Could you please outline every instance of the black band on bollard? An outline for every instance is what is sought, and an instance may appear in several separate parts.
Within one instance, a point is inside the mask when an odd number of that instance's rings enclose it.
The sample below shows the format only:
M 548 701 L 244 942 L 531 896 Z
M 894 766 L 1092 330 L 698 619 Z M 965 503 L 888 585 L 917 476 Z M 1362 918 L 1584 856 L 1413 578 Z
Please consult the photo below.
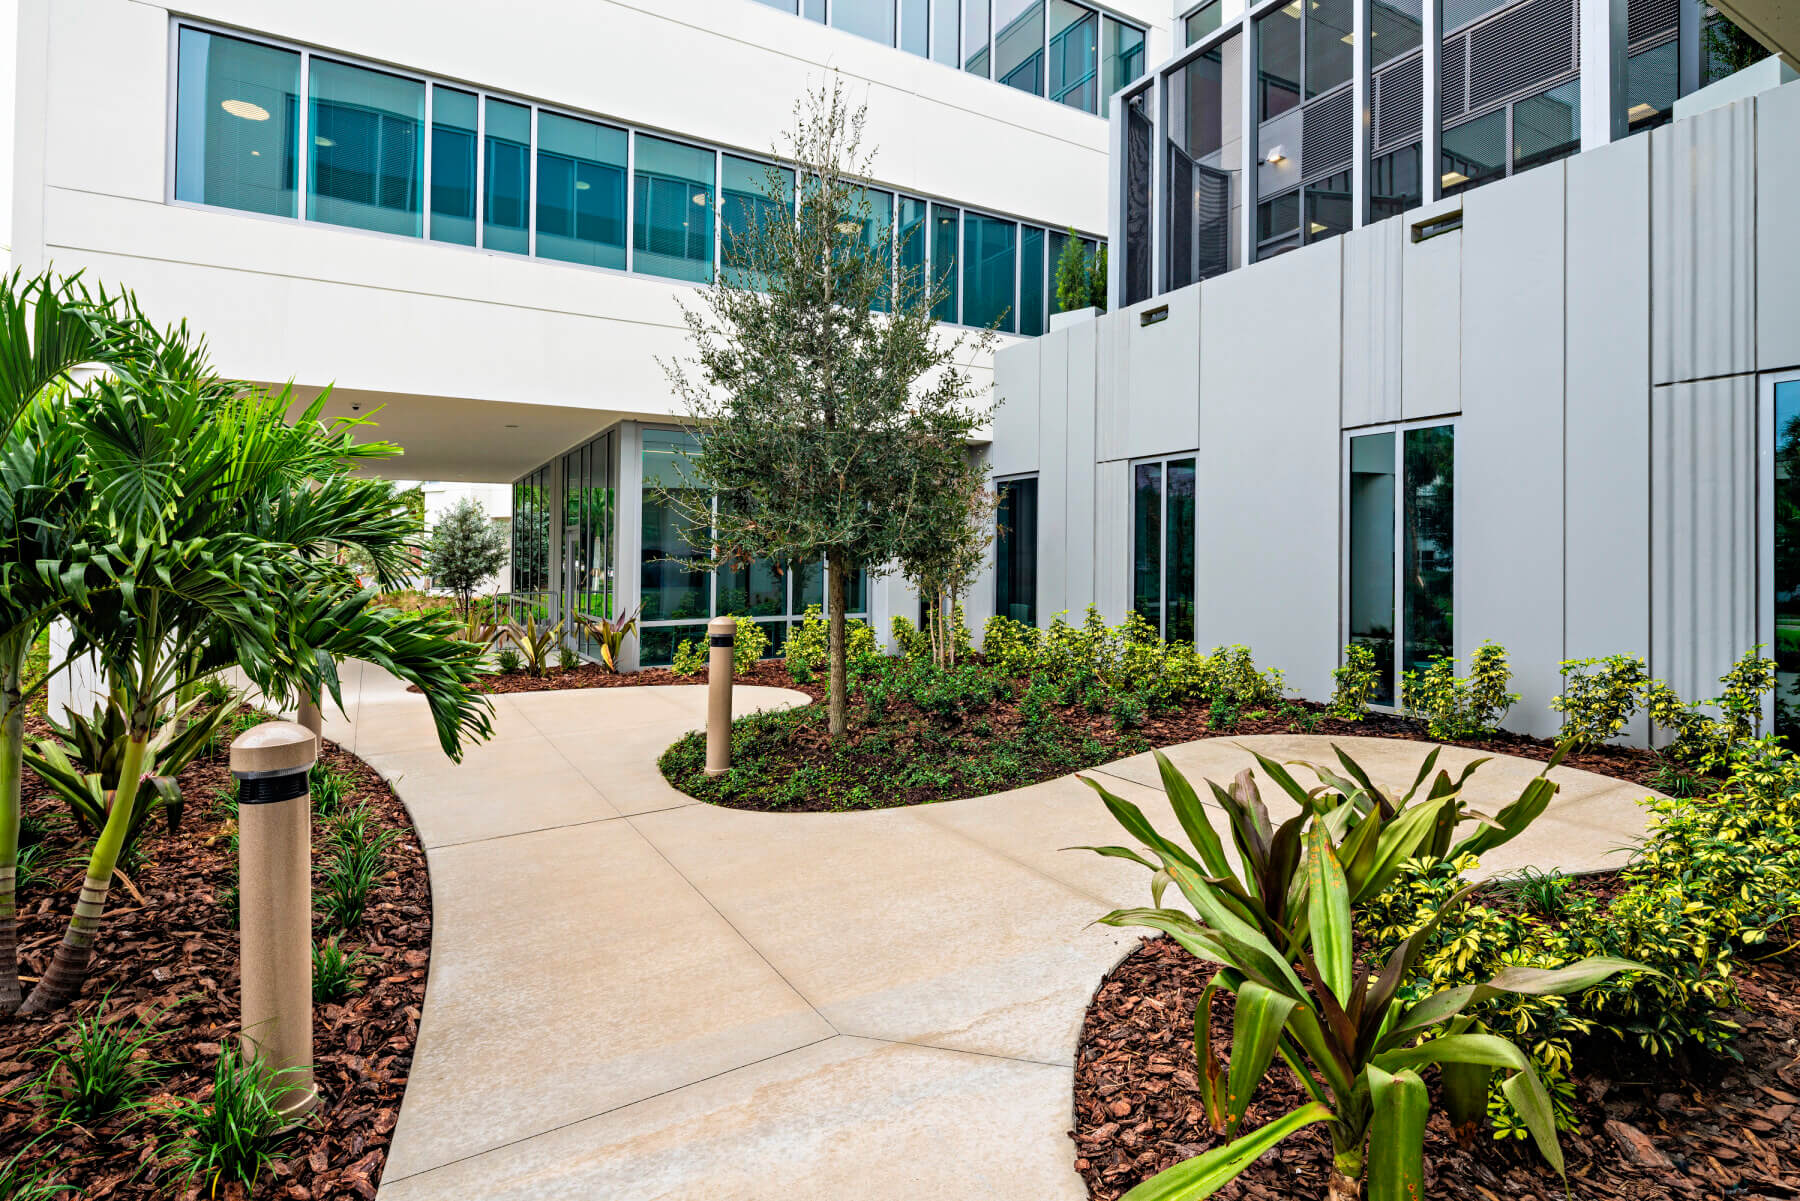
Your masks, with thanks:
M 709 635 L 709 645 L 713 647 L 730 647 L 734 645 L 734 634 L 725 634 L 721 635 Z
M 273 772 L 234 773 L 239 783 L 238 804 L 270 804 L 294 799 L 306 794 L 309 789 L 309 768 L 293 768 Z

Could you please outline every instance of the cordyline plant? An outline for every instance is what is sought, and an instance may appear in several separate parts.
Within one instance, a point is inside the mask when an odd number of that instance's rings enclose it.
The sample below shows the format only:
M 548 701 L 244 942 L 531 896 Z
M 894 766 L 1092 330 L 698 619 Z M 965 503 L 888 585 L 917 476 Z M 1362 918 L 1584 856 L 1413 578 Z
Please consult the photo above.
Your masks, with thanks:
M 796 105 L 794 127 L 775 155 L 794 164 L 801 182 L 796 206 L 793 171 L 771 167 L 756 198 L 726 219 L 722 268 L 697 309 L 684 309 L 693 356 L 664 368 L 685 403 L 698 448 L 679 486 L 663 486 L 658 496 L 686 521 L 696 563 L 716 570 L 757 560 L 781 564 L 826 564 L 830 662 L 829 731 L 839 738 L 847 726 L 846 611 L 855 572 L 878 572 L 906 549 L 917 525 L 942 508 L 941 484 L 966 455 L 970 436 L 990 418 L 966 365 L 992 342 L 992 334 L 947 335 L 931 313 L 949 292 L 894 250 L 889 215 L 875 211 L 866 185 L 874 156 L 863 148 L 864 110 L 850 108 L 839 83 Z
M 262 393 L 212 375 L 201 344 L 179 326 L 158 334 L 138 315 L 142 337 L 153 353 L 65 394 L 64 420 L 75 438 L 62 469 L 85 482 L 80 503 L 68 506 L 62 542 L 26 572 L 33 586 L 60 600 L 72 630 L 71 656 L 92 655 L 125 717 L 116 792 L 93 844 L 82 890 L 62 942 L 22 1012 L 45 1012 L 69 1001 L 81 985 L 146 773 L 152 740 L 169 713 L 202 681 L 229 667 L 241 670 L 267 697 L 340 696 L 336 662 L 349 656 L 371 662 L 420 687 L 447 755 L 459 758 L 464 740 L 488 736 L 491 708 L 473 687 L 481 650 L 456 638 L 461 625 L 452 614 L 371 607 L 377 592 L 360 587 L 339 558 L 348 550 L 368 562 L 385 585 L 400 581 L 418 525 L 387 481 L 352 476 L 355 467 L 399 453 L 392 444 L 356 442 L 359 422 L 323 423 L 323 395 L 290 422 L 291 392 Z
M 1153 908 L 1114 911 L 1101 922 L 1161 930 L 1190 952 L 1221 967 L 1199 1000 L 1194 1021 L 1199 1088 L 1211 1128 L 1228 1139 L 1236 1133 L 1258 1085 L 1278 1055 L 1291 1068 L 1312 1101 L 1274 1122 L 1167 1170 L 1131 1190 L 1124 1201 L 1180 1201 L 1208 1196 L 1291 1132 L 1316 1122 L 1327 1122 L 1332 1144 L 1331 1201 L 1361 1198 L 1365 1172 L 1371 1201 L 1415 1201 L 1423 1195 L 1423 1138 L 1431 1102 L 1418 1068 L 1437 1065 L 1449 1116 L 1460 1127 L 1480 1120 L 1493 1072 L 1549 1163 L 1563 1170 L 1551 1102 L 1527 1052 L 1484 1030 L 1465 1010 L 1501 993 L 1567 994 L 1641 966 L 1621 959 L 1588 958 L 1554 970 L 1510 968 L 1484 983 L 1451 987 L 1410 1003 L 1397 998 L 1439 922 L 1468 895 L 1464 889 L 1371 975 L 1355 957 L 1352 909 L 1385 888 L 1408 858 L 1478 855 L 1513 838 L 1543 811 L 1558 787 L 1540 773 L 1506 809 L 1491 817 L 1468 810 L 1460 794 L 1478 759 L 1455 780 L 1440 771 L 1417 802 L 1437 760 L 1434 749 L 1404 797 L 1386 796 L 1347 754 L 1336 751 L 1345 775 L 1314 765 L 1322 785 L 1305 790 L 1283 766 L 1257 754 L 1258 765 L 1300 806 L 1300 813 L 1275 827 L 1249 769 L 1229 789 L 1209 781 L 1241 863 L 1235 870 L 1198 794 L 1160 751 L 1156 755 L 1165 791 L 1193 849 L 1161 836 L 1137 807 L 1089 780 L 1115 818 L 1144 844 L 1143 853 L 1117 846 L 1086 848 L 1151 868 Z M 1211 1040 L 1210 1016 L 1214 995 L 1222 991 L 1236 996 L 1228 1062 L 1221 1062 Z M 1194 913 L 1160 906 L 1168 883 L 1176 885 Z M 1452 843 L 1455 828 L 1466 818 L 1481 823 L 1477 832 Z

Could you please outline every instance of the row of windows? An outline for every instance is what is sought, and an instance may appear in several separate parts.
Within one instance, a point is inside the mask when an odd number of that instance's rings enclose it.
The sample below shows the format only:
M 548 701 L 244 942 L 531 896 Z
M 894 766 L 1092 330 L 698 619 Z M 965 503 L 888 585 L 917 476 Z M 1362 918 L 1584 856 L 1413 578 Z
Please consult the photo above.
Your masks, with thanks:
M 821 22 L 1091 113 L 1106 114 L 1109 95 L 1140 77 L 1145 69 L 1145 31 L 1073 0 L 758 0 L 765 5 Z
M 474 91 L 183 25 L 179 30 L 173 192 L 178 200 L 682 280 L 710 281 L 720 258 L 730 270 L 732 242 L 767 204 L 768 163 Z M 950 294 L 936 312 L 942 320 L 1041 334 L 1054 304 L 1048 279 L 1067 234 L 871 187 L 864 237 L 897 253 L 902 264 L 944 278 Z M 776 167 L 791 197 L 794 172 Z

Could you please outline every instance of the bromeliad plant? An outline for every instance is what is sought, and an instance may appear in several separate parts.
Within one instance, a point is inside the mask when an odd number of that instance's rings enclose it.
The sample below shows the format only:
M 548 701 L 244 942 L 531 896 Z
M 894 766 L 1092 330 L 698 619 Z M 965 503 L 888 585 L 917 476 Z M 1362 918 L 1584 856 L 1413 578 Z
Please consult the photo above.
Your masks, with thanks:
M 641 608 L 641 604 L 620 618 L 588 617 L 583 619 L 589 639 L 597 647 L 601 662 L 607 671 L 615 673 L 619 671 L 620 656 L 625 640 L 636 632 Z
M 1460 792 L 1479 759 L 1454 780 L 1435 768 L 1435 749 L 1404 797 L 1389 797 L 1340 749 L 1345 775 L 1314 765 L 1322 786 L 1305 790 L 1282 765 L 1257 755 L 1258 764 L 1301 808 L 1296 816 L 1275 827 L 1248 769 L 1228 788 L 1209 782 L 1243 867 L 1237 870 L 1192 785 L 1158 752 L 1163 785 L 1192 849 L 1160 835 L 1136 806 L 1088 779 L 1115 818 L 1143 843 L 1143 853 L 1119 846 L 1085 848 L 1151 869 L 1153 908 L 1118 910 L 1099 919 L 1106 924 L 1157 929 L 1200 958 L 1220 965 L 1195 1010 L 1199 1089 L 1212 1129 L 1233 1141 L 1172 1167 L 1128 1193 L 1125 1201 L 1181 1201 L 1208 1196 L 1292 1130 L 1327 1122 L 1334 1154 L 1328 1195 L 1334 1201 L 1361 1198 L 1366 1170 L 1371 1201 L 1414 1201 L 1423 1194 L 1423 1138 L 1431 1102 L 1419 1068 L 1437 1066 L 1450 1119 L 1460 1127 L 1481 1120 L 1493 1074 L 1549 1163 L 1562 1170 L 1552 1104 L 1528 1053 L 1483 1029 L 1468 1010 L 1500 994 L 1557 995 L 1584 990 L 1639 964 L 1595 956 L 1556 969 L 1508 968 L 1485 982 L 1457 985 L 1407 1002 L 1399 998 L 1436 926 L 1469 895 L 1465 888 L 1371 974 L 1356 958 L 1352 909 L 1383 890 L 1409 858 L 1482 853 L 1513 838 L 1544 810 L 1557 787 L 1542 774 L 1530 781 L 1517 800 L 1492 818 L 1467 809 Z M 1279 1055 L 1312 1099 L 1307 1105 L 1247 1135 L 1234 1138 L 1257 1087 Z M 1212 1044 L 1211 1001 L 1221 991 L 1235 995 L 1231 1046 L 1223 1062 Z M 1160 905 L 1171 882 L 1193 908 L 1193 914 Z M 1480 823 L 1475 833 L 1453 843 L 1456 827 L 1466 818 Z
M 563 621 L 539 623 L 536 615 L 527 616 L 525 625 L 509 625 L 506 636 L 522 657 L 524 669 L 532 678 L 542 678 L 548 674 L 551 661 L 562 640 L 564 625 Z

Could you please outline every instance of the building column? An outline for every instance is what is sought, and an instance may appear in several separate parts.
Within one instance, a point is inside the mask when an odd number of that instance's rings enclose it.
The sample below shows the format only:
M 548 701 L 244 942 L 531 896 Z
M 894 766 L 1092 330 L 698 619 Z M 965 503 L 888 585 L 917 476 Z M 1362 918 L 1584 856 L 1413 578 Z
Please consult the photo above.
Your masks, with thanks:
M 1702 36 L 1705 13 L 1705 0 L 1678 0 L 1678 76 L 1677 97 L 1684 97 L 1701 88 L 1702 50 Z
M 1624 138 L 1628 129 L 1626 90 L 1628 30 L 1626 0 L 1580 0 L 1580 119 L 1581 149 L 1588 150 Z
M 1128 254 L 1124 199 L 1129 177 L 1129 165 L 1127 151 L 1127 102 L 1122 101 L 1113 105 L 1109 118 L 1109 161 L 1112 177 L 1108 195 L 1108 227 L 1110 242 L 1108 260 L 1107 301 L 1108 311 L 1116 311 L 1121 307 L 1123 295 L 1123 275 Z M 1049 268 L 1051 275 L 1046 285 L 1055 293 L 1054 263 Z
M 1431 203 L 1441 198 L 1442 159 L 1441 150 L 1442 121 L 1441 114 L 1442 45 L 1442 0 L 1422 0 L 1421 25 L 1422 53 L 1422 135 L 1420 156 L 1421 198 L 1423 203 Z
M 1167 111 L 1163 74 L 1154 75 L 1148 95 L 1150 123 L 1150 202 L 1149 227 L 1152 262 L 1150 297 L 1160 296 L 1167 290 L 1166 231 L 1164 218 L 1168 210 L 1168 167 L 1166 150 L 1166 128 Z
M 1369 223 L 1369 196 L 1372 132 L 1372 82 L 1370 57 L 1371 0 L 1352 0 L 1352 27 L 1353 47 L 1352 70 L 1353 152 L 1351 171 L 1352 206 L 1352 228 L 1360 228 Z
M 1259 140 L 1260 109 L 1257 79 L 1258 37 L 1256 24 L 1251 15 L 1251 7 L 1247 4 L 1241 23 L 1240 43 L 1242 48 L 1241 97 L 1240 109 L 1243 125 L 1241 141 L 1241 205 L 1239 231 L 1241 250 L 1240 268 L 1256 260 L 1258 178 L 1261 160 Z

